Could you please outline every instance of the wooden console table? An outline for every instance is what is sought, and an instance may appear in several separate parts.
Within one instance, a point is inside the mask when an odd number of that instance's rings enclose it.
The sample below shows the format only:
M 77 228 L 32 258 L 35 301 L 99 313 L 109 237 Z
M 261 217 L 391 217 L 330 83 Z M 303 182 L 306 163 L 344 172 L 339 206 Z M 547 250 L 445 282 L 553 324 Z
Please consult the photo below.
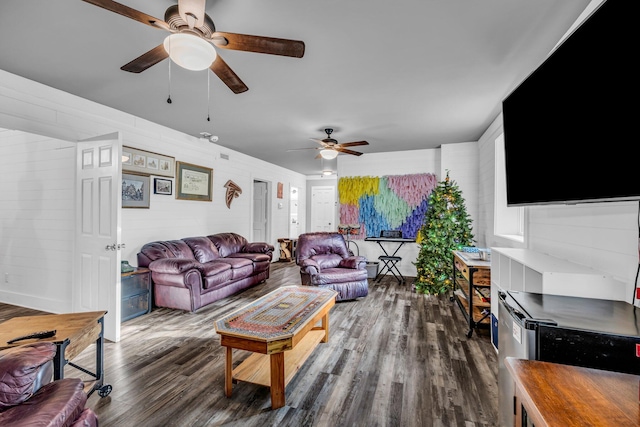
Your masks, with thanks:
M 215 322 L 216 331 L 221 337 L 221 345 L 226 347 L 225 380 L 225 395 L 231 398 L 233 381 L 243 381 L 270 387 L 272 410 L 285 406 L 285 387 L 319 343 L 328 341 L 329 333 L 329 311 L 335 304 L 337 292 L 329 289 L 306 286 L 286 286 L 277 289 Z M 234 348 L 254 352 L 233 370 L 232 364 L 232 352 Z M 322 326 L 316 326 L 320 321 Z
M 52 342 L 56 345 L 57 350 L 53 360 L 54 364 L 53 380 L 64 379 L 64 368 L 67 364 L 95 378 L 91 383 L 91 388 L 86 392 L 90 396 L 96 389 L 101 397 L 106 397 L 112 390 L 112 386 L 103 384 L 104 376 L 103 366 L 104 328 L 104 317 L 107 311 L 97 311 L 93 312 L 87 312 L 16 317 L 0 323 L 0 350 L 29 343 L 44 341 Z M 92 372 L 70 362 L 90 345 L 96 343 L 96 370 Z M 35 332 L 45 330 L 56 330 L 56 334 L 49 338 L 21 340 L 12 344 L 7 344 L 8 341 L 14 338 Z
M 639 394 L 640 376 L 628 374 L 532 360 L 525 360 L 507 357 L 504 364 L 516 383 L 515 422 L 516 427 L 531 425 L 538 427 L 621 427 L 632 426 L 636 427 L 640 425 L 640 413 Z

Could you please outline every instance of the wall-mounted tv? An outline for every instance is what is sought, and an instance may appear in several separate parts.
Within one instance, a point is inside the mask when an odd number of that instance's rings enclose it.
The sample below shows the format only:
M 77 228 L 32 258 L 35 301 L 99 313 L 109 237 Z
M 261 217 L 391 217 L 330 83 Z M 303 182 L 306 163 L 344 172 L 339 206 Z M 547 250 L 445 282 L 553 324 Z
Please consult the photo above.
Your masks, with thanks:
M 640 200 L 640 164 L 636 150 L 639 144 L 640 117 L 638 113 L 640 70 L 636 64 L 640 50 L 638 43 L 637 7 L 634 1 L 608 0 L 600 5 L 546 60 L 503 100 L 503 118 L 505 149 L 507 206 L 511 206 Z

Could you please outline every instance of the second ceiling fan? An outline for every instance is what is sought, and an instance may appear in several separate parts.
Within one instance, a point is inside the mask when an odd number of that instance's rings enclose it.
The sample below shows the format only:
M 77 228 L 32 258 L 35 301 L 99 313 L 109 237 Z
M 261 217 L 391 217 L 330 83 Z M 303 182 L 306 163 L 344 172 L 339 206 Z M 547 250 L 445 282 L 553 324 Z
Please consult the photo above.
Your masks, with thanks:
M 218 48 L 300 58 L 304 56 L 305 44 L 301 41 L 216 31 L 213 21 L 205 12 L 205 0 L 178 0 L 178 4 L 169 7 L 165 12 L 164 21 L 124 5 L 111 0 L 82 0 L 86 2 L 150 26 L 172 33 L 164 42 L 121 67 L 124 71 L 139 73 L 169 57 L 182 67 L 194 70 L 203 70 L 208 68 L 213 72 L 236 94 L 247 91 L 248 87 L 244 83 L 217 53 L 214 46 Z
M 321 139 L 310 138 L 314 141 L 321 145 L 321 147 L 314 148 L 320 151 L 316 158 L 334 159 L 339 153 L 349 154 L 359 156 L 363 154 L 363 153 L 345 148 L 346 147 L 360 146 L 370 144 L 366 141 L 358 141 L 342 143 L 338 143 L 338 141 L 331 137 L 333 130 L 332 128 L 326 128 L 325 131 L 327 138 Z
M 358 141 L 338 143 L 338 141 L 330 137 L 334 129 L 328 128 L 324 130 L 327 135 L 327 138 L 321 139 L 311 138 L 311 140 L 320 144 L 320 147 L 299 148 L 293 148 L 286 151 L 309 150 L 321 150 L 316 157 L 316 159 L 322 158 L 325 159 L 334 159 L 341 153 L 348 154 L 352 154 L 355 156 L 360 156 L 363 154 L 358 151 L 350 150 L 344 147 L 354 147 L 360 145 L 369 145 L 368 141 Z

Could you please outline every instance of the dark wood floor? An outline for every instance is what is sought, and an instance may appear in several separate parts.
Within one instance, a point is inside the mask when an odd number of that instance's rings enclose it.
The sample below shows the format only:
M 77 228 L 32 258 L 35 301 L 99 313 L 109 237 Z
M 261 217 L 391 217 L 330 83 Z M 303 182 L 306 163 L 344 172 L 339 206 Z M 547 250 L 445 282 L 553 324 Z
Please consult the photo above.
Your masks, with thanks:
M 411 283 L 399 285 L 392 276 L 385 277 L 380 284 L 370 282 L 368 297 L 356 301 L 336 303 L 330 314 L 330 341 L 318 346 L 286 389 L 286 406 L 277 410 L 271 410 L 269 388 L 246 383 L 235 383 L 231 399 L 224 395 L 224 351 L 212 325 L 216 319 L 279 286 L 299 284 L 299 269 L 292 263 L 273 263 L 271 278 L 266 283 L 213 304 L 194 313 L 158 308 L 148 314 L 123 323 L 120 343 L 105 343 L 105 382 L 113 387 L 111 394 L 103 399 L 93 392 L 87 404 L 98 414 L 101 427 L 142 426 L 414 426 L 497 426 L 497 358 L 486 330 L 466 338 L 467 327 L 458 307 L 446 297 L 425 296 L 412 291 Z M 19 315 L 32 315 L 39 312 L 0 304 L 0 321 Z M 95 366 L 95 348 L 89 348 L 73 361 L 81 366 Z M 240 363 L 249 353 L 234 350 L 234 365 Z M 84 376 L 69 365 L 65 371 L 65 376 Z

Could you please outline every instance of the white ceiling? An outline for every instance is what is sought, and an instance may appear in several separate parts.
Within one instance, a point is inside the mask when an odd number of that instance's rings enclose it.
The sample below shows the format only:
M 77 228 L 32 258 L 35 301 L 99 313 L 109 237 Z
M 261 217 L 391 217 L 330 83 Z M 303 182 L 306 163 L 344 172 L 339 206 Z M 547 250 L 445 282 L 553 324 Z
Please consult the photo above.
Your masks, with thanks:
M 300 59 L 221 49 L 219 54 L 250 89 L 246 93 L 234 94 L 210 71 L 192 72 L 172 65 L 170 86 L 168 59 L 137 75 L 120 70 L 121 66 L 161 43 L 168 33 L 79 0 L 4 0 L 0 2 L 0 68 L 7 71 L 195 136 L 204 131 L 219 136 L 218 144 L 307 175 L 316 174 L 323 170 L 312 138 L 325 138 L 324 127 L 335 128 L 333 137 L 340 142 L 367 140 L 371 145 L 353 148 L 364 153 L 432 148 L 443 144 L 476 141 L 500 111 L 501 100 L 525 77 L 538 66 L 588 5 L 586 0 L 208 0 L 206 10 L 219 31 L 301 40 L 306 44 L 305 56 Z M 160 19 L 175 0 L 121 0 L 123 4 Z M 207 75 L 210 79 L 210 96 L 207 100 Z M 169 86 L 173 103 L 168 105 Z

